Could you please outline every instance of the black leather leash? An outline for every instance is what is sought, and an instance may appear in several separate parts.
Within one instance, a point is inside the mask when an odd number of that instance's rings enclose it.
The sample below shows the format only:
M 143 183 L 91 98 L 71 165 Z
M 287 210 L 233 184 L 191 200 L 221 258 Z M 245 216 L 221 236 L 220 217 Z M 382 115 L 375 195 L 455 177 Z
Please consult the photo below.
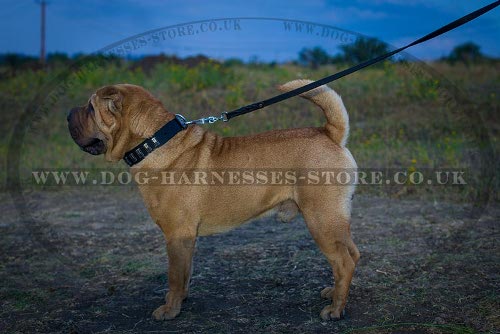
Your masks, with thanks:
M 348 75 L 386 59 L 412 46 L 417 45 L 434 38 L 463 25 L 490 11 L 495 8 L 500 4 L 500 0 L 498 0 L 458 19 L 414 41 L 402 47 L 361 63 L 339 72 L 290 91 L 259 102 L 250 104 L 228 112 L 224 112 L 219 116 L 211 116 L 195 120 L 188 121 L 181 115 L 177 114 L 176 117 L 165 125 L 152 136 L 125 154 L 124 160 L 130 167 L 141 161 L 156 148 L 164 144 L 178 133 L 186 128 L 189 124 L 210 124 L 218 121 L 222 121 L 226 122 L 233 118 L 261 109 L 311 90 Z
M 493 9 L 499 5 L 500 1 L 496 1 L 446 25 L 407 45 L 351 67 L 342 71 L 318 80 L 304 86 L 262 101 L 248 105 L 232 111 L 225 113 L 225 116 L 220 120 L 227 121 L 233 118 L 268 106 L 282 101 L 298 95 L 338 79 L 372 65 L 388 58 L 412 46 L 414 46 L 429 40 L 458 27 L 476 18 Z

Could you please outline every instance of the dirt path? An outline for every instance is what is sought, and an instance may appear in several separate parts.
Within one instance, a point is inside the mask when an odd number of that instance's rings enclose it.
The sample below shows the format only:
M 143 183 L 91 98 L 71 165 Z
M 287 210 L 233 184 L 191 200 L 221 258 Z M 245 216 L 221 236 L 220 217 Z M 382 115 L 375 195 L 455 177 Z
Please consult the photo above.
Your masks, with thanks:
M 469 216 L 469 207 L 457 204 L 360 196 L 355 198 L 352 226 L 354 238 L 362 255 L 352 286 L 345 320 L 338 322 L 322 322 L 318 313 L 327 302 L 318 296 L 321 289 L 331 284 L 331 273 L 327 263 L 311 239 L 300 217 L 289 224 L 279 223 L 270 218 L 258 221 L 228 233 L 199 239 L 195 259 L 191 293 L 179 317 L 171 322 L 154 322 L 150 313 L 162 303 L 166 287 L 166 253 L 162 235 L 149 217 L 135 189 L 103 190 L 83 189 L 28 194 L 30 212 L 34 213 L 35 222 L 20 219 L 8 195 L 1 195 L 1 285 L 0 333 L 206 333 L 270 333 L 401 332 L 455 333 L 494 332 L 500 328 L 499 306 L 499 207 L 491 207 L 478 220 Z

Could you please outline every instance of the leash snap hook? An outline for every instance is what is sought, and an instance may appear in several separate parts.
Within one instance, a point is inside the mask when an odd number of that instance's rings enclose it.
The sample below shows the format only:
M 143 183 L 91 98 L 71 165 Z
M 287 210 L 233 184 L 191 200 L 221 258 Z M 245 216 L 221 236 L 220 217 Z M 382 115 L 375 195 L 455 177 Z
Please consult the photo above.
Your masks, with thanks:
M 223 112 L 220 116 L 209 116 L 204 118 L 196 119 L 191 121 L 187 121 L 182 115 L 178 114 L 176 116 L 179 121 L 184 128 L 192 124 L 201 124 L 199 125 L 206 124 L 212 124 L 219 121 L 227 122 L 229 121 L 228 114 L 227 112 Z
M 210 116 L 203 119 L 205 120 L 205 121 L 210 124 L 217 122 L 220 119 L 214 116 Z

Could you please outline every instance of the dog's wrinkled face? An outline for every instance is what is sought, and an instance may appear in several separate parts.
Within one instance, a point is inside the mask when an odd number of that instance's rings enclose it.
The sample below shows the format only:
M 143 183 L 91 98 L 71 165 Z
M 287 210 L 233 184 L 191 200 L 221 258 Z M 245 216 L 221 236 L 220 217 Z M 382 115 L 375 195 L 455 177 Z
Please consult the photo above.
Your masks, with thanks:
M 105 154 L 108 161 L 117 161 L 121 159 L 126 151 L 130 149 L 143 138 L 150 136 L 154 131 L 150 129 L 148 120 L 158 121 L 158 115 L 173 117 L 165 111 L 161 103 L 148 92 L 139 86 L 124 84 L 106 86 L 97 90 L 90 98 L 86 105 L 71 109 L 67 117 L 69 131 L 73 139 L 83 151 L 94 155 Z

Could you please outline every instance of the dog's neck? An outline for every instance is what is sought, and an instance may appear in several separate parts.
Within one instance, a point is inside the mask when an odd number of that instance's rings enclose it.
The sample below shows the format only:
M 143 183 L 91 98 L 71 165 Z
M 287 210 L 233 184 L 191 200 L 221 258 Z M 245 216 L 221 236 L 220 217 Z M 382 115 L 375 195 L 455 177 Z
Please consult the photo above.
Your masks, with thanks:
M 131 134 L 137 142 L 137 144 L 145 139 L 149 138 L 163 126 L 176 117 L 174 114 L 169 112 L 164 108 L 157 105 L 148 112 L 138 112 L 132 115 L 129 120 L 130 128 L 132 133 Z M 133 146 L 129 147 L 132 148 Z
M 129 125 L 128 126 L 119 128 L 115 134 L 109 140 L 116 138 L 114 142 L 109 144 L 111 144 L 112 149 L 106 153 L 106 159 L 109 161 L 118 161 L 122 159 L 126 153 L 138 145 L 146 139 L 151 137 L 161 128 L 170 121 L 175 118 L 175 115 L 167 111 L 160 103 L 147 106 L 141 105 L 137 110 L 130 110 L 129 116 L 122 120 Z M 141 113 L 137 111 L 141 109 Z
M 209 143 L 213 141 L 213 137 L 218 137 L 217 134 L 207 131 L 199 125 L 190 125 L 185 130 L 180 132 L 164 145 L 155 150 L 142 161 L 136 165 L 132 166 L 132 170 L 136 169 L 151 168 L 169 168 L 175 166 L 178 161 L 190 160 L 194 160 L 197 158 L 192 155 L 192 149 L 199 146 L 201 142 L 205 143 Z
M 161 147 L 175 137 L 178 136 L 183 137 L 180 133 L 185 131 L 187 127 L 185 119 L 180 115 L 175 115 L 174 117 L 160 127 L 157 125 L 153 127 L 144 127 L 146 130 L 139 128 L 139 138 L 140 142 L 124 153 L 123 158 L 126 163 L 131 167 L 141 162 L 154 151 Z M 144 116 L 137 119 L 139 120 L 134 120 L 143 124 L 144 120 Z M 131 127 L 137 131 L 137 127 L 133 126 Z M 155 132 L 150 130 L 156 128 L 158 128 Z M 147 120 L 151 123 L 151 118 Z M 129 123 L 132 125 L 137 125 L 133 123 Z M 137 141 L 128 141 L 134 143 Z

